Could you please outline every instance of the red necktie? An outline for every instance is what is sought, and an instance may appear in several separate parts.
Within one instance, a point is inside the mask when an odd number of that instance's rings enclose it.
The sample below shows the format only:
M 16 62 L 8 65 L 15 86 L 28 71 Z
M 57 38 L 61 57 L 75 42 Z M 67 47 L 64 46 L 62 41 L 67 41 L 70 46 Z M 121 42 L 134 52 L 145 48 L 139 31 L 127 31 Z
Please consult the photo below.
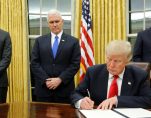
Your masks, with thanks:
M 109 91 L 108 98 L 110 98 L 118 95 L 118 90 L 117 79 L 120 77 L 118 75 L 114 75 L 113 78 Z

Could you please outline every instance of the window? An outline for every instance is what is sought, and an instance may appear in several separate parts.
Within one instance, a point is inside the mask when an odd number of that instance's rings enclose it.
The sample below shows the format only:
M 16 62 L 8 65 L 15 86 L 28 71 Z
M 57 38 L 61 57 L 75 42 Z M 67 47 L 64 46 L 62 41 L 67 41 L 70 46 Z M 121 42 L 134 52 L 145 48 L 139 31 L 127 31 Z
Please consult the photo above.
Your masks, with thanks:
M 136 39 L 137 33 L 146 29 L 150 27 L 151 27 L 151 0 L 128 0 L 128 21 L 127 19 L 129 26 L 128 24 L 128 29 L 127 33 L 128 41 L 130 41 L 132 45 L 132 47 L 134 46 Z
M 43 35 L 49 33 L 50 33 L 50 31 L 47 24 L 47 12 L 51 9 L 56 9 L 60 11 L 64 20 L 64 28 L 63 26 L 64 32 L 68 33 L 66 34 L 71 34 L 71 0 L 28 0 L 28 9 L 29 27 L 29 40 L 30 44 L 29 50 L 30 48 L 30 53 L 31 55 L 32 48 L 35 42 L 35 38 L 41 35 Z M 31 74 L 31 78 L 32 90 L 34 90 L 34 81 Z M 33 100 L 35 100 L 34 95 L 32 95 Z
M 29 34 L 30 46 L 30 50 L 31 50 L 34 43 L 34 39 L 39 36 L 42 35 L 49 33 L 50 31 L 47 24 L 47 12 L 51 9 L 56 9 L 60 11 L 63 17 L 64 21 L 64 31 L 69 34 L 71 34 L 71 0 L 28 0 L 28 4 L 29 10 L 28 9 L 29 21 Z

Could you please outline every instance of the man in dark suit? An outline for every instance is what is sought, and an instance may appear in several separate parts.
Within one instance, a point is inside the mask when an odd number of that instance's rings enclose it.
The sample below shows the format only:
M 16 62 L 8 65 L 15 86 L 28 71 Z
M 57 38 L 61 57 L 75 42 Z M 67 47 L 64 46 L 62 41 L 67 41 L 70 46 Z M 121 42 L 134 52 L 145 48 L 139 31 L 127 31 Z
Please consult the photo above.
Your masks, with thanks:
M 34 46 L 32 51 L 31 60 L 31 69 L 33 73 L 33 75 L 35 79 L 35 92 L 37 100 L 37 101 L 46 102 L 52 102 L 69 103 L 70 101 L 70 95 L 71 91 L 73 91 L 75 87 L 74 80 L 74 76 L 77 72 L 79 68 L 80 64 L 80 55 L 81 57 L 80 51 L 79 40 L 74 37 L 70 35 L 65 34 L 62 29 L 63 25 L 63 20 L 61 15 L 58 11 L 54 10 L 52 10 L 48 12 L 48 24 L 51 31 L 52 32 L 48 34 L 37 38 Z
M 106 64 L 102 64 L 93 66 L 87 69 L 86 75 L 83 81 L 82 81 L 71 95 L 72 104 L 77 108 L 84 109 L 93 109 L 94 105 L 98 105 L 96 109 L 110 109 L 114 107 L 134 107 L 151 108 L 151 90 L 149 86 L 149 83 L 147 83 L 148 73 L 140 68 L 128 65 L 127 64 L 131 58 L 131 46 L 129 42 L 120 40 L 116 40 L 111 42 L 108 46 L 106 50 Z
M 134 46 L 133 57 L 133 61 L 138 62 L 147 62 L 151 63 L 151 28 L 147 29 L 143 31 L 138 33 L 135 45 Z
M 11 60 L 12 48 L 11 39 L 9 33 L 5 31 L 0 29 L 0 103 L 5 103 L 6 101 L 7 92 L 8 80 L 7 73 L 7 69 L 9 65 Z

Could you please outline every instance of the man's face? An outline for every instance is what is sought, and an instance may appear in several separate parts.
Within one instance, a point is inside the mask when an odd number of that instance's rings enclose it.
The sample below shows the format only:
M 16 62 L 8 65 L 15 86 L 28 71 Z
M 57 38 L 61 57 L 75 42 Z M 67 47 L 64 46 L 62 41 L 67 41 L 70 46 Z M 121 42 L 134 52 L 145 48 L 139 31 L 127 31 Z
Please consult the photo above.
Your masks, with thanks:
M 52 33 L 53 32 L 55 34 L 57 34 L 61 32 L 63 25 L 63 21 L 61 17 L 54 14 L 55 15 L 48 16 L 48 25 Z
M 122 55 L 107 55 L 106 60 L 107 65 L 107 69 L 109 72 L 110 73 L 113 75 L 117 75 L 121 74 L 124 69 L 126 64 L 127 64 L 128 60 L 127 62 L 127 57 L 125 55 L 121 54 Z

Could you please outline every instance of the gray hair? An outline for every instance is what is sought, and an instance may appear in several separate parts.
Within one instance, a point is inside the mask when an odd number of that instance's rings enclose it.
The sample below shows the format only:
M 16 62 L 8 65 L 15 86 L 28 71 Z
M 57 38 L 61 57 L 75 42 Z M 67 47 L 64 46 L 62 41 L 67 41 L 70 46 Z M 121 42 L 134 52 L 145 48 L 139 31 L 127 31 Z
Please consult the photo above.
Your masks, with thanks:
M 47 16 L 47 22 L 49 20 L 49 16 L 53 15 L 57 15 L 58 16 L 62 19 L 62 15 L 61 14 L 58 10 L 52 9 L 48 11 Z
M 114 40 L 110 42 L 106 49 L 106 55 L 111 54 L 117 54 L 115 55 L 121 54 L 125 54 L 123 55 L 127 56 L 128 61 L 130 61 L 132 57 L 132 50 L 131 45 L 128 41 L 120 40 Z

